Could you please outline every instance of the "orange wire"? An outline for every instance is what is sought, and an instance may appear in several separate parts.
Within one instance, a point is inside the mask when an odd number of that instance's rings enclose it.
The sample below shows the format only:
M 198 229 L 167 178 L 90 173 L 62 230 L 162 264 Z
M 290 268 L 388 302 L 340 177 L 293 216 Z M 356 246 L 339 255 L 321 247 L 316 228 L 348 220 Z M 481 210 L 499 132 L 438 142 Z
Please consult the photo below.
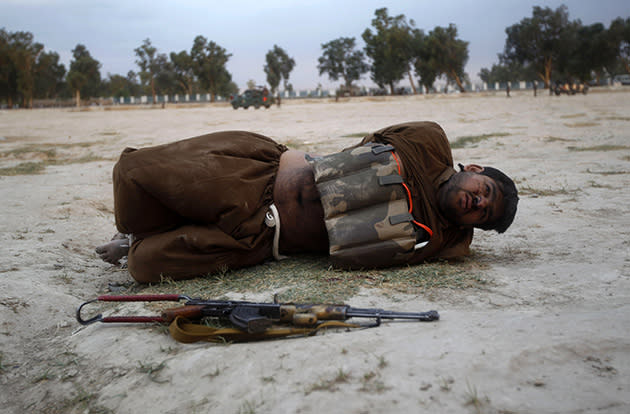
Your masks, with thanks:
M 413 210 L 413 203 L 411 193 L 406 183 L 402 182 L 402 186 L 403 186 L 407 193 L 409 206 L 409 213 L 412 214 Z M 427 226 L 421 223 L 414 219 L 410 220 L 418 226 L 422 228 L 432 237 L 433 231 Z M 401 175 L 401 171 L 400 164 L 398 158 L 393 150 L 391 153 L 395 160 L 397 165 L 399 175 Z
M 413 209 L 413 204 L 411 196 L 411 193 L 407 185 L 404 182 L 400 184 L 402 184 L 406 191 L 408 196 L 409 206 L 409 213 L 412 213 Z
M 414 219 L 412 222 L 422 228 L 432 237 L 433 233 L 431 229 L 427 226 L 419 222 Z

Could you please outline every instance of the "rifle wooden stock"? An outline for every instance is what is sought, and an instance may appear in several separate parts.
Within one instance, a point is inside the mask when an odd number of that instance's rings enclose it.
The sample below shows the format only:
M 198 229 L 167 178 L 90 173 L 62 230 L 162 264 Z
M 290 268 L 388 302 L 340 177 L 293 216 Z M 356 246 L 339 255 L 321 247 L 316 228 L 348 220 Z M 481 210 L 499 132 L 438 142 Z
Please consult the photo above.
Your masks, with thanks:
M 339 305 L 301 305 L 288 304 L 280 306 L 280 321 L 291 323 L 298 326 L 307 326 L 316 324 L 318 321 L 327 320 L 338 320 L 342 321 L 347 319 L 346 314 L 346 310 L 347 306 Z
M 162 312 L 161 316 L 165 322 L 172 322 L 177 316 L 187 319 L 198 319 L 202 317 L 202 312 L 204 308 L 204 305 L 188 305 L 183 307 L 173 308 L 167 309 Z

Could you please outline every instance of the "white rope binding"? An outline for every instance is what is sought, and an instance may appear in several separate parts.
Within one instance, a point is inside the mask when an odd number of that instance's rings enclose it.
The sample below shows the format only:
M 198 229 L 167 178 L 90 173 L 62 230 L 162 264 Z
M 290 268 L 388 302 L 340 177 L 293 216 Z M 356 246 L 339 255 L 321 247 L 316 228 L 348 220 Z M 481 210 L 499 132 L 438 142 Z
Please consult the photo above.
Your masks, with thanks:
M 279 248 L 280 226 L 280 219 L 278 211 L 275 205 L 273 203 L 269 206 L 269 210 L 265 215 L 265 224 L 269 227 L 275 227 L 272 250 L 275 260 L 283 260 L 289 257 L 279 254 Z

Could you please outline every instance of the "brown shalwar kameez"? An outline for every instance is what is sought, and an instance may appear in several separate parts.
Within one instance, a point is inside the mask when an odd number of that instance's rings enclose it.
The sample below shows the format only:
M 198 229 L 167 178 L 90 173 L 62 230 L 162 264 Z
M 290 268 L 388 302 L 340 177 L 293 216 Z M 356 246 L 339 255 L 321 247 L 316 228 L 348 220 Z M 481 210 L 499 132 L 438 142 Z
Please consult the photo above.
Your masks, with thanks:
M 133 277 L 140 282 L 157 282 L 162 275 L 176 280 L 216 271 L 226 267 L 231 269 L 253 265 L 272 257 L 272 245 L 274 229 L 265 225 L 264 218 L 272 199 L 274 183 L 281 155 L 287 148 L 262 135 L 241 131 L 225 131 L 158 146 L 139 149 L 125 148 L 114 169 L 113 178 L 116 225 L 120 232 L 133 235 L 134 240 L 128 255 L 128 268 Z
M 264 136 L 242 131 L 225 131 L 144 149 L 125 149 L 114 169 L 114 194 L 116 223 L 119 231 L 135 236 L 128 255 L 129 272 L 139 282 L 157 282 L 162 275 L 175 279 L 185 279 L 227 268 L 233 269 L 257 264 L 273 257 L 272 248 L 275 229 L 265 225 L 265 215 L 273 201 L 274 186 L 282 154 L 287 148 Z M 474 230 L 451 224 L 439 211 L 437 196 L 439 187 L 455 173 L 450 147 L 442 127 L 432 122 L 411 122 L 384 128 L 365 137 L 359 145 L 369 142 L 391 143 L 399 157 L 413 198 L 413 217 L 433 229 L 433 235 L 427 245 L 402 262 L 385 258 L 377 267 L 419 263 L 430 258 L 452 258 L 468 254 Z M 351 267 L 364 267 L 359 258 L 357 263 L 347 263 Z M 296 198 L 300 199 L 302 188 L 296 188 Z

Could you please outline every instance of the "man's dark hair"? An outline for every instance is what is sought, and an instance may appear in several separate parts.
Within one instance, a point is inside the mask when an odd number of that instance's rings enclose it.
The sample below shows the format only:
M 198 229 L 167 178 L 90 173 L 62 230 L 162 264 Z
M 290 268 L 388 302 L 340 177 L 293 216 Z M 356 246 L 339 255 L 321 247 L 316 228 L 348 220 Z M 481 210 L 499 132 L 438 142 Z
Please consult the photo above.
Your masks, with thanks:
M 484 175 L 492 179 L 496 182 L 503 194 L 504 210 L 501 217 L 493 222 L 478 226 L 480 228 L 484 230 L 495 230 L 499 233 L 504 233 L 512 223 L 516 213 L 518 201 L 518 193 L 515 184 L 512 179 L 496 168 L 490 167 L 485 167 L 479 174 Z

